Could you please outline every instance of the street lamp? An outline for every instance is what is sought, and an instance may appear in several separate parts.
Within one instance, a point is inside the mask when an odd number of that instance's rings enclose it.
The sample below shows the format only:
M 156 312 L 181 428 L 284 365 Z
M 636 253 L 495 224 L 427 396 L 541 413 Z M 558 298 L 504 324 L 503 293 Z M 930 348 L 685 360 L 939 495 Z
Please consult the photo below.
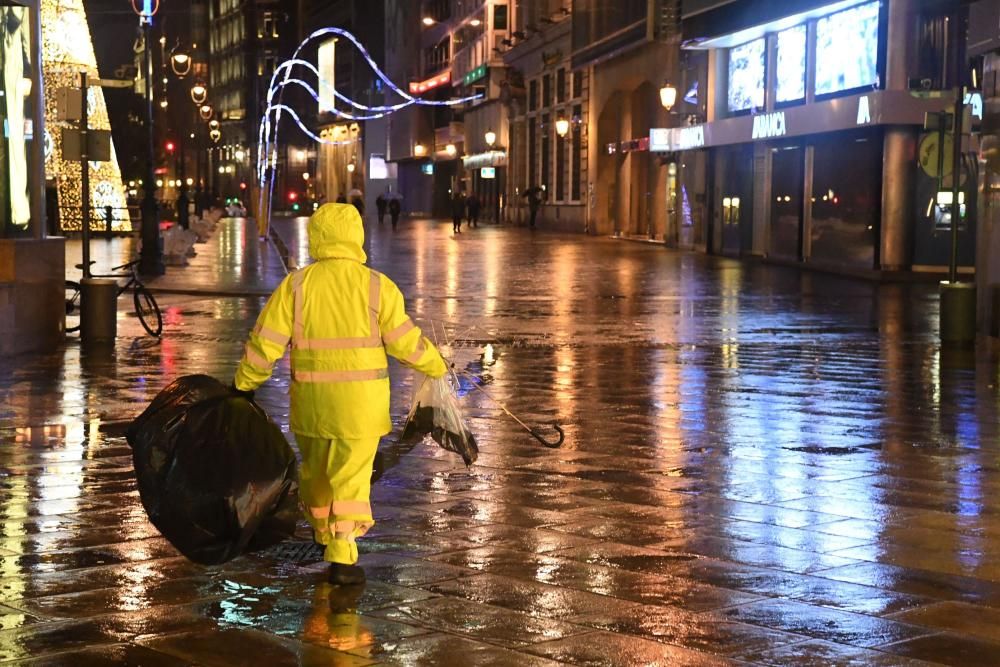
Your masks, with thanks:
M 569 121 L 564 118 L 559 118 L 555 124 L 557 134 L 561 137 L 565 137 L 568 133 L 570 125 Z
M 162 180 L 158 181 L 155 177 L 155 162 L 153 96 L 153 72 L 151 31 L 154 17 L 159 7 L 159 2 L 154 0 L 142 0 L 141 7 L 133 2 L 132 6 L 139 19 L 143 57 L 144 101 L 146 116 L 146 150 L 147 156 L 144 180 L 144 194 L 141 206 L 141 229 L 142 247 L 140 258 L 139 270 L 142 275 L 149 276 L 161 275 L 165 273 L 162 254 L 162 242 L 159 231 L 159 217 L 153 184 L 162 187 Z
M 496 143 L 497 137 L 496 133 L 491 129 L 484 134 L 484 138 L 486 143 L 488 147 L 492 149 Z
M 454 157 L 457 153 L 457 147 L 452 143 L 448 143 L 445 148 L 445 152 L 450 156 Z
M 419 143 L 414 145 L 414 155 L 418 156 L 422 156 L 426 155 L 426 147 L 422 144 Z
M 660 88 L 659 93 L 661 105 L 669 112 L 676 103 L 677 95 L 677 88 L 666 82 L 663 87 Z
M 425 16 L 422 20 L 423 25 L 428 27 L 432 26 L 436 23 L 435 19 L 429 16 Z
M 175 50 L 170 56 L 171 67 L 175 75 L 181 78 L 187 75 L 190 71 L 192 64 L 190 56 L 186 53 Z
M 208 91 L 205 85 L 201 83 L 196 83 L 191 89 L 190 93 L 192 101 L 196 104 L 199 105 L 203 104 L 206 100 Z
M 355 162 L 351 162 L 347 164 L 347 170 L 348 172 L 353 174 L 356 168 Z

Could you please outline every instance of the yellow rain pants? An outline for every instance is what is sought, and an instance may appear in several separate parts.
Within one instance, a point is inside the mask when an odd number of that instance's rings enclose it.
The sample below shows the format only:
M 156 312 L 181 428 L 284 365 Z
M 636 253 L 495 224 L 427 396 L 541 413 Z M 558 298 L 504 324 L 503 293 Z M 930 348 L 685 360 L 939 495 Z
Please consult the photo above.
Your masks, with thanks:
M 324 439 L 295 435 L 302 457 L 299 492 L 306 517 L 313 529 L 316 541 L 325 545 L 324 559 L 329 562 L 354 565 L 358 560 L 358 550 L 355 540 L 365 534 L 374 524 L 369 499 L 372 468 L 379 438 L 353 439 Z

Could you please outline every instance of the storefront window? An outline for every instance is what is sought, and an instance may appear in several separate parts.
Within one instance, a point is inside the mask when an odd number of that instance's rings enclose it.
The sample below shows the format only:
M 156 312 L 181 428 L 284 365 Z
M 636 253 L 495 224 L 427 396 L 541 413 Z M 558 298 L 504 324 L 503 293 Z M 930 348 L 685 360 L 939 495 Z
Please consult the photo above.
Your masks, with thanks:
M 0 81 L 0 117 L 3 133 L 0 142 L 0 237 L 24 236 L 28 234 L 32 216 L 30 196 L 31 188 L 36 187 L 31 167 L 31 143 L 34 138 L 32 68 L 39 66 L 32 59 L 30 16 L 28 7 L 0 6 L 0 63 L 3 69 Z
M 817 139 L 815 143 L 811 205 L 811 259 L 867 269 L 873 268 L 877 220 L 881 209 L 880 195 L 882 142 L 877 132 L 867 132 L 859 135 L 834 134 Z
M 772 148 L 772 193 L 770 254 L 775 257 L 792 260 L 800 260 L 801 238 L 803 170 L 803 151 L 799 144 Z

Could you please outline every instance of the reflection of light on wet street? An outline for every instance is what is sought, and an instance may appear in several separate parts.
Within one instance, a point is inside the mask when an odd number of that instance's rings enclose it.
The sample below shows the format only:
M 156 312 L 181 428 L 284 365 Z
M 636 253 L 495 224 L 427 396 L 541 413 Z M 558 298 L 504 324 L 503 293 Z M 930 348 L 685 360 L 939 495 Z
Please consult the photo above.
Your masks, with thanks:
M 201 371 L 229 382 L 246 336 L 270 291 L 285 275 L 274 249 L 242 222 L 224 222 L 188 265 L 152 282 L 166 318 L 163 340 L 150 340 L 121 303 L 118 345 L 110 359 L 82 353 L 75 339 L 59 354 L 0 360 L 0 661 L 31 659 L 68 664 L 528 664 L 545 657 L 576 664 L 903 664 L 911 658 L 948 665 L 978 655 L 982 664 L 1000 664 L 994 609 L 1000 596 L 1000 539 L 990 498 L 1000 483 L 997 455 L 999 374 L 990 358 L 939 348 L 933 287 L 917 284 L 878 285 L 766 265 L 676 252 L 659 247 L 485 225 L 453 238 L 448 225 L 405 219 L 397 232 L 369 223 L 371 264 L 401 286 L 414 319 L 451 345 L 464 406 L 482 453 L 472 468 L 430 442 L 402 447 L 390 433 L 380 445 L 398 458 L 371 490 L 377 525 L 360 543 L 369 584 L 354 600 L 336 594 L 316 557 L 249 555 L 212 569 L 188 564 L 150 527 L 136 490 L 124 428 L 161 388 L 177 376 Z M 287 429 L 288 361 L 256 398 Z M 484 395 L 479 386 L 548 438 L 553 420 L 567 429 L 563 449 L 547 450 Z M 294 265 L 309 261 L 304 219 L 277 220 Z M 394 365 L 391 414 L 398 428 L 417 379 Z M 101 245 L 100 261 L 127 256 L 131 239 Z

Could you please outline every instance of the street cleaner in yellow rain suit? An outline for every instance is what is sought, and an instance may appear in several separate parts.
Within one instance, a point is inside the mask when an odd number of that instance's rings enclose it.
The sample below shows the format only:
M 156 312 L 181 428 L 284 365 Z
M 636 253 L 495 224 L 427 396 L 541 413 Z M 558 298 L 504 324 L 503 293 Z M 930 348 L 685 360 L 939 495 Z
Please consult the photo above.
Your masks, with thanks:
M 401 290 L 387 277 L 365 266 L 364 228 L 357 210 L 353 205 L 329 203 L 317 209 L 308 222 L 309 247 L 314 263 L 287 276 L 268 300 L 251 333 L 233 383 L 238 392 L 251 393 L 271 376 L 274 364 L 291 344 L 291 426 L 301 453 L 300 498 L 317 542 L 325 545 L 325 560 L 329 561 L 331 584 L 363 584 L 365 572 L 359 567 L 356 540 L 374 525 L 369 499 L 373 462 L 380 437 L 391 431 L 387 352 L 405 365 L 435 378 L 446 374 L 446 366 L 439 352 L 406 315 Z

